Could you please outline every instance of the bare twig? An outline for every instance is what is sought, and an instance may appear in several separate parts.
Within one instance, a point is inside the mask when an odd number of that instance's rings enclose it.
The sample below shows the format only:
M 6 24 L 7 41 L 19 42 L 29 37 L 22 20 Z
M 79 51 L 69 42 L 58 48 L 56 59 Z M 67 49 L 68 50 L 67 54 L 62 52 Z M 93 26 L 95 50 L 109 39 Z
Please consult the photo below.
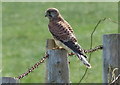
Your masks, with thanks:
M 109 84 L 112 85 L 117 82 L 118 79 L 120 79 L 120 74 Z
M 102 18 L 104 19 L 99 20 L 95 27 L 94 28 L 91 34 L 91 39 L 90 44 L 91 42 L 90 47 L 91 50 L 92 48 L 92 47 L 93 41 L 92 43 L 93 39 L 93 35 L 99 25 L 102 21 L 109 20 L 109 21 L 117 24 L 120 23 L 120 22 L 113 21 L 111 18 Z M 88 68 L 86 68 L 85 72 L 79 82 L 80 83 L 81 83 L 85 76 L 88 70 Z M 91 56 L 92 52 L 90 52 L 89 59 L 89 63 L 91 59 Z
M 115 71 L 119 70 L 117 69 L 119 68 L 114 68 L 112 72 L 112 75 L 111 82 L 114 81 L 116 76 Z
M 115 72 L 116 70 L 117 72 L 118 68 L 114 68 L 112 72 L 112 76 L 111 81 L 109 84 L 109 85 L 113 85 L 114 84 L 118 82 L 116 81 L 120 78 L 120 74 L 118 74 L 117 78 Z
M 93 39 L 93 35 L 97 28 L 99 24 L 103 21 L 105 21 L 106 18 L 99 20 L 92 32 L 91 35 L 91 39 L 90 43 L 91 41 L 90 48 L 91 49 L 92 49 L 92 45 L 93 41 L 92 43 Z M 80 83 L 81 83 L 85 76 L 88 70 L 88 69 L 87 67 L 82 77 L 79 82 Z M 90 53 L 89 58 L 89 63 L 91 59 L 91 54 L 93 53 Z

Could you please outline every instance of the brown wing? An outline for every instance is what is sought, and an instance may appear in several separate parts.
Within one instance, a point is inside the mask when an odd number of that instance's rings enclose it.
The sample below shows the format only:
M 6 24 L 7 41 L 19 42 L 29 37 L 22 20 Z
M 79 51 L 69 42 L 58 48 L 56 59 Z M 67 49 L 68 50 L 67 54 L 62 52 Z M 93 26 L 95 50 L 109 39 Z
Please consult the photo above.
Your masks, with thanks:
M 74 32 L 72 28 L 68 23 L 67 21 L 64 21 L 65 26 L 66 25 L 70 32 L 71 31 L 73 34 Z
M 73 31 L 71 27 L 67 22 L 60 21 L 58 22 L 50 22 L 48 26 L 49 26 L 49 29 L 52 34 L 54 37 L 55 38 L 58 40 L 67 41 L 72 41 L 77 42 L 76 38 L 73 33 Z

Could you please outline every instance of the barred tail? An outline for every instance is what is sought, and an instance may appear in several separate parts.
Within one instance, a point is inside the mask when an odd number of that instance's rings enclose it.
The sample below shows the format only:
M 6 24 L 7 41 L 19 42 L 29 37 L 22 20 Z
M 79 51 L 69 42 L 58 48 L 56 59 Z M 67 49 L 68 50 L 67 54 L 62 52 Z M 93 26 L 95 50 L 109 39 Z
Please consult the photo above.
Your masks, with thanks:
M 82 49 L 78 43 L 77 42 L 69 41 L 66 42 L 60 41 L 69 48 L 75 53 L 76 53 L 76 54 L 78 57 L 83 63 L 84 64 L 89 68 L 91 68 L 91 66 L 86 59 L 87 57 L 84 53 Z
M 90 64 L 83 55 L 80 55 L 76 53 L 76 54 L 81 61 L 82 61 L 85 66 L 86 64 L 86 67 L 91 68 L 91 65 Z

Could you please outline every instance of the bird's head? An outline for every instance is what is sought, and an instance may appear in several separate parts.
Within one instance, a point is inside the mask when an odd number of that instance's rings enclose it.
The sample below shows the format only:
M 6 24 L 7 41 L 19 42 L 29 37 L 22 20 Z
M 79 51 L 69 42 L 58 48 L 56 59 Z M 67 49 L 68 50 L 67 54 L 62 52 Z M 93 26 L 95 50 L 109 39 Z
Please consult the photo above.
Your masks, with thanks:
M 50 19 L 56 18 L 60 15 L 58 9 L 54 8 L 48 8 L 46 12 L 45 13 L 45 17 L 48 17 Z

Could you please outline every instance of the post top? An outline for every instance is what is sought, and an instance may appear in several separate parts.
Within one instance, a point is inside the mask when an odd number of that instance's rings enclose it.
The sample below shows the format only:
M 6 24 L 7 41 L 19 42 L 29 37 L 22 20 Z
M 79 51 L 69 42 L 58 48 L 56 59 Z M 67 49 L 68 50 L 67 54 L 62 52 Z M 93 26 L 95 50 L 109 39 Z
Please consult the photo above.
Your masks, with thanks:
M 113 36 L 120 35 L 120 33 L 117 33 L 113 34 L 105 34 L 102 36 Z
M 54 39 L 47 39 L 46 45 L 46 49 L 52 49 L 56 47 L 57 45 L 55 43 Z

